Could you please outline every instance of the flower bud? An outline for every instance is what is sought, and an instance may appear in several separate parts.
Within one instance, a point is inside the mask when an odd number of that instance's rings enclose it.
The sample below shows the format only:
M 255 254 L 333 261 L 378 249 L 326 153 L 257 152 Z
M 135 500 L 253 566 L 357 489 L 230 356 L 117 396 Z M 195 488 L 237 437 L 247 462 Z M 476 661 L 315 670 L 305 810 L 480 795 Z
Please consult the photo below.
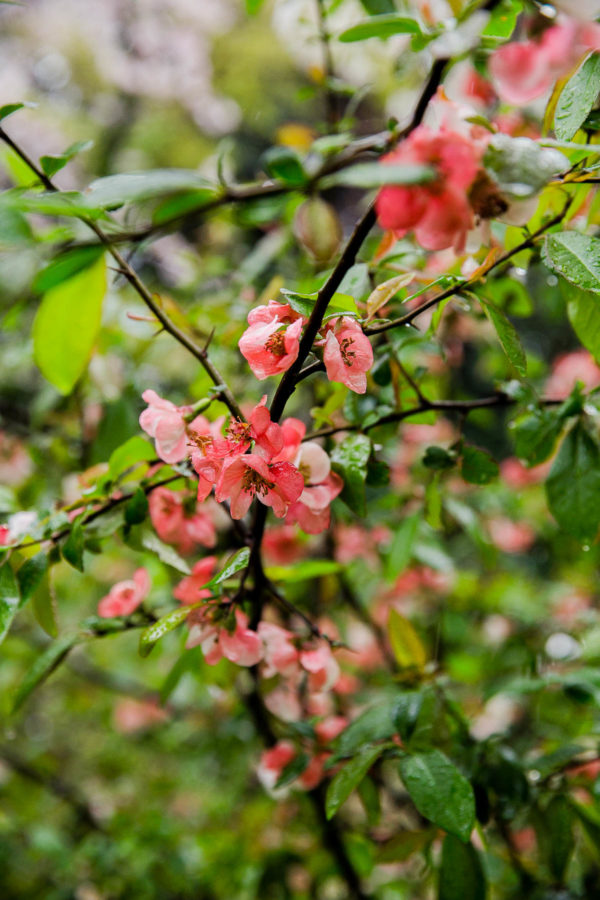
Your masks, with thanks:
M 316 263 L 325 264 L 331 260 L 339 248 L 342 238 L 342 231 L 337 214 L 332 206 L 317 196 L 306 200 L 297 210 L 294 219 L 293 227 L 295 236 Z

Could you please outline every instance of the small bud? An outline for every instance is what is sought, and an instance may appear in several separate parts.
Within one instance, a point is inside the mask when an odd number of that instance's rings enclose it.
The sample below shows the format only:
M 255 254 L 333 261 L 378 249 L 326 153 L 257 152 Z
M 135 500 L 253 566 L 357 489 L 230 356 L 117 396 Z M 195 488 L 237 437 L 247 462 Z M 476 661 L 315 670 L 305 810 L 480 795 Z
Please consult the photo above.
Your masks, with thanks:
M 295 236 L 315 262 L 319 264 L 327 264 L 333 257 L 339 248 L 342 238 L 342 231 L 337 214 L 331 205 L 319 198 L 310 198 L 299 207 L 295 214 L 293 226 Z

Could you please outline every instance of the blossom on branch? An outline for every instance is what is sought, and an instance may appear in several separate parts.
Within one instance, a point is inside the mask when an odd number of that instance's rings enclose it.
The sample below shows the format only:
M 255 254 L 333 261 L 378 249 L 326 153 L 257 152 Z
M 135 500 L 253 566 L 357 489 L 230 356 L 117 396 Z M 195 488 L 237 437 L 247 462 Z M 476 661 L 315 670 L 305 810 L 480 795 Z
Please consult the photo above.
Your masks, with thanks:
M 326 337 L 323 359 L 326 369 L 327 376 L 330 381 L 341 382 L 357 393 L 365 393 L 367 385 L 366 374 L 373 364 L 373 350 L 369 340 L 356 320 L 349 317 L 343 316 L 330 322 Z
M 260 381 L 272 375 L 278 375 L 289 369 L 298 356 L 300 335 L 305 319 L 287 304 L 281 304 L 276 301 L 270 301 L 268 306 L 260 306 L 252 310 L 248 316 L 249 327 L 240 338 L 239 347 L 242 354 L 248 362 L 254 374 Z

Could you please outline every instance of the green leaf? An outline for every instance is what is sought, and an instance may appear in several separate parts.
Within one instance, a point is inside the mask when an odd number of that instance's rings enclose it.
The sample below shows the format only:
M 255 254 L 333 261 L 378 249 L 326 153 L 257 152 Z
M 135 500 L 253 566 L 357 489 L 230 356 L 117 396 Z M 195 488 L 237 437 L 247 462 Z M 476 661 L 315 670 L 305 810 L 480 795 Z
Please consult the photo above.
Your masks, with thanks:
M 564 292 L 566 296 L 569 321 L 582 344 L 594 357 L 596 361 L 600 361 L 600 297 L 596 299 L 598 295 L 591 292 L 582 290 L 561 279 L 562 283 L 565 287 Z
M 438 900 L 486 900 L 486 880 L 479 856 L 472 844 L 464 844 L 450 833 L 444 838 L 439 878 Z
M 59 284 L 65 281 L 90 266 L 102 257 L 105 251 L 103 246 L 91 246 L 76 248 L 62 253 L 49 262 L 37 275 L 33 284 L 33 290 L 38 293 L 44 293 Z
M 84 530 L 81 521 L 75 521 L 72 526 L 66 541 L 61 549 L 62 556 L 71 566 L 81 572 L 85 571 L 84 570 L 83 554 L 84 550 Z
M 581 289 L 600 293 L 600 240 L 596 238 L 574 231 L 566 231 L 546 236 L 544 251 L 544 261 L 550 269 Z
M 488 301 L 482 299 L 482 304 L 485 314 L 494 327 L 503 350 L 513 367 L 521 377 L 525 377 L 527 372 L 527 359 L 517 331 L 506 315 L 499 309 Z
M 337 757 L 345 757 L 353 755 L 366 743 L 370 743 L 389 738 L 397 731 L 394 719 L 394 715 L 397 703 L 397 697 L 384 698 L 376 705 L 368 709 L 356 718 L 338 737 L 335 745 Z
M 152 444 L 147 440 L 138 436 L 134 436 L 118 447 L 112 453 L 109 460 L 109 473 L 112 479 L 116 478 L 128 469 L 143 461 L 149 461 L 156 458 L 156 451 Z
M 138 487 L 125 507 L 124 514 L 125 523 L 130 526 L 142 523 L 145 519 L 148 513 L 148 509 L 149 505 L 147 496 L 142 487 Z
M 406 569 L 412 557 L 412 552 L 420 519 L 419 514 L 413 514 L 405 518 L 394 533 L 387 557 L 385 569 L 385 576 L 388 581 L 394 580 Z
M 344 484 L 340 497 L 353 512 L 360 516 L 366 516 L 366 496 L 365 485 L 368 461 L 371 451 L 371 441 L 366 435 L 356 434 L 348 437 L 335 447 L 331 455 L 332 468 L 342 477 Z
M 574 848 L 574 813 L 571 805 L 564 795 L 556 795 L 551 800 L 545 811 L 543 823 L 547 829 L 548 834 L 547 849 L 548 864 L 554 877 L 558 882 L 562 882 L 569 860 Z
M 45 174 L 50 178 L 57 172 L 61 170 L 73 157 L 79 153 L 89 149 L 93 146 L 93 141 L 89 140 L 77 142 L 68 147 L 63 153 L 56 156 L 42 156 L 40 159 L 40 165 Z
M 18 581 L 8 562 L 6 560 L 0 567 L 0 643 L 4 640 L 9 630 L 15 615 L 19 607 L 20 595 Z
M 561 528 L 582 542 L 591 542 L 595 539 L 600 523 L 600 448 L 596 439 L 587 430 L 579 420 L 565 436 L 546 483 L 546 493 L 549 507 L 552 514 Z
M 245 0 L 246 6 L 246 10 L 248 14 L 253 15 L 257 14 L 261 8 L 263 4 L 264 0 Z
M 107 176 L 96 180 L 90 184 L 85 194 L 92 206 L 110 209 L 129 203 L 140 202 L 168 195 L 192 190 L 206 191 L 207 197 L 216 196 L 217 190 L 213 184 L 193 170 L 179 169 L 156 169 L 141 172 L 125 173 Z
M 48 578 L 45 578 L 44 590 L 39 590 L 34 594 L 32 602 L 33 611 L 37 622 L 40 626 L 50 637 L 55 638 L 58 636 L 58 626 L 56 602 L 51 585 Z
M 554 413 L 545 409 L 539 408 L 532 412 L 528 412 L 520 416 L 511 423 L 510 427 L 513 433 L 516 455 L 530 466 L 535 466 L 545 461 L 554 451 L 555 445 L 563 427 L 562 419 Z
M 58 216 L 96 218 L 105 217 L 104 208 L 96 207 L 82 194 L 76 191 L 28 192 L 19 188 L 8 191 L 1 195 L 0 202 L 5 206 L 25 212 L 38 213 L 43 215 Z
M 498 464 L 495 461 L 487 452 L 470 445 L 466 445 L 463 449 L 461 471 L 462 476 L 466 482 L 480 485 L 487 484 L 498 476 L 499 472 Z
M 244 547 L 239 550 L 230 557 L 223 569 L 212 578 L 204 587 L 207 589 L 217 587 L 234 576 L 238 572 L 246 568 L 250 558 L 250 548 Z
M 270 177 L 281 181 L 290 186 L 301 186 L 307 181 L 307 176 L 303 169 L 302 162 L 297 152 L 290 147 L 278 146 L 273 146 L 262 155 L 262 163 L 266 172 Z
M 161 541 L 153 531 L 147 531 L 143 533 L 142 542 L 143 547 L 157 555 L 161 561 L 180 572 L 187 575 L 191 572 L 190 568 L 186 561 L 170 546 Z
M 557 103 L 554 116 L 554 128 L 557 138 L 561 140 L 570 141 L 581 126 L 596 103 L 600 89 L 600 53 L 591 53 L 563 88 Z
M 463 841 L 467 842 L 475 823 L 475 805 L 472 787 L 468 781 L 444 753 L 437 749 L 404 757 L 400 762 L 401 777 L 417 809 L 423 816 Z
M 30 600 L 40 585 L 48 569 L 48 555 L 44 552 L 39 552 L 34 556 L 25 561 L 19 569 L 17 573 L 17 579 L 20 591 L 20 605 L 21 607 Z
M 415 668 L 422 671 L 427 659 L 426 651 L 416 631 L 408 619 L 405 618 L 393 607 L 390 612 L 388 623 L 388 633 L 393 653 L 401 669 Z
M 375 162 L 356 164 L 320 179 L 320 186 L 325 189 L 339 185 L 366 189 L 382 187 L 386 185 L 411 185 L 427 183 L 434 178 L 435 174 L 432 169 L 424 166 L 415 165 L 385 164 Z
M 72 634 L 61 638 L 51 643 L 49 647 L 37 658 L 16 691 L 12 708 L 13 712 L 19 709 L 35 688 L 45 681 L 66 657 L 72 648 L 80 640 L 77 634 Z
M 350 295 L 356 301 L 362 300 L 370 291 L 369 265 L 365 263 L 357 263 L 350 268 L 346 273 L 339 286 L 339 293 L 346 295 Z
M 34 357 L 43 375 L 63 394 L 69 394 L 86 368 L 99 332 L 101 321 L 102 303 L 106 289 L 106 269 L 104 258 L 100 258 L 95 263 L 47 291 L 43 297 L 35 318 L 33 327 Z
M 291 759 L 289 763 L 283 768 L 274 788 L 282 788 L 293 782 L 296 778 L 304 772 L 310 762 L 310 758 L 307 753 L 301 752 Z
M 186 620 L 192 609 L 196 608 L 199 604 L 187 605 L 176 608 L 151 625 L 146 628 L 140 635 L 139 650 L 140 655 L 144 657 L 148 655 L 155 645 L 162 637 L 176 628 Z
M 362 748 L 334 777 L 327 787 L 325 806 L 327 819 L 331 819 L 341 806 L 363 779 L 375 761 L 386 748 L 382 746 L 368 746 Z
M 285 566 L 270 566 L 266 568 L 265 573 L 271 580 L 277 581 L 292 582 L 304 581 L 325 576 L 339 572 L 343 567 L 338 563 L 332 560 L 322 559 L 309 559 Z
M 441 447 L 435 446 L 430 446 L 426 448 L 423 460 L 423 464 L 426 468 L 443 471 L 452 468 L 456 465 L 456 458 L 453 454 Z
M 338 36 L 339 42 L 348 43 L 360 41 L 371 38 L 378 38 L 384 40 L 395 34 L 419 34 L 421 30 L 417 21 L 396 14 L 386 14 L 375 16 L 345 30 Z
M 6 104 L 0 107 L 0 121 L 1 121 L 14 113 L 28 105 L 22 102 L 16 102 L 18 103 Z

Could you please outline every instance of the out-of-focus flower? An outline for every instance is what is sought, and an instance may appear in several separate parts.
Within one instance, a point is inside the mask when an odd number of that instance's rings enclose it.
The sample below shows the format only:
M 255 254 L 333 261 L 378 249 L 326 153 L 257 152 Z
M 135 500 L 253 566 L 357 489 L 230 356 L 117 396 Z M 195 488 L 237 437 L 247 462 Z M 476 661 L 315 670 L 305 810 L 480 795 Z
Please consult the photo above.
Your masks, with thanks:
M 98 606 L 98 614 L 102 617 L 117 617 L 130 615 L 148 596 L 151 586 L 149 575 L 145 568 L 138 568 L 131 579 L 117 583 L 111 588 L 109 594 L 102 598 Z

